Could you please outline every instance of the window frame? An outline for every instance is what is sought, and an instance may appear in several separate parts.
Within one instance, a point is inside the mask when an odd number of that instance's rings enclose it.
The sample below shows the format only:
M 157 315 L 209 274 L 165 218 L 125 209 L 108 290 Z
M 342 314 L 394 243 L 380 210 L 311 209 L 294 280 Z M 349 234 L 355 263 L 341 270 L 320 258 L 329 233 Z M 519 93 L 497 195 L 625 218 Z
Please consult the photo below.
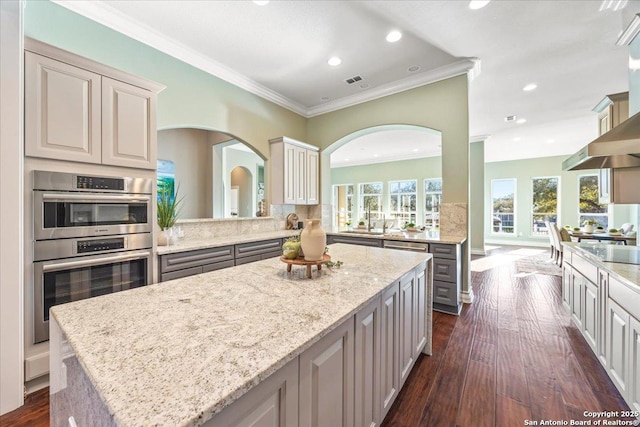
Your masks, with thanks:
M 398 225 L 404 225 L 399 223 L 402 221 L 417 223 L 418 201 L 418 179 L 402 179 L 400 180 L 391 180 L 387 181 L 388 195 L 387 199 L 388 201 L 388 210 L 387 210 L 389 217 L 393 218 L 398 220 Z M 405 212 L 399 211 L 392 211 L 392 199 L 395 195 L 400 197 L 405 196 L 415 196 L 415 210 L 411 211 L 411 210 Z M 404 183 L 406 182 L 410 182 L 414 183 L 415 191 L 413 192 L 398 192 L 392 193 L 391 188 L 392 184 L 397 183 Z M 406 218 L 407 214 L 409 218 Z
M 364 202 L 364 196 L 378 196 L 378 206 L 382 207 L 383 198 L 384 194 L 384 181 L 374 181 L 372 182 L 368 182 L 358 183 L 358 219 L 355 221 L 367 220 L 366 215 L 367 211 Z M 363 193 L 362 189 L 364 185 L 371 185 L 374 184 L 380 184 L 380 193 Z M 371 211 L 371 219 L 381 218 L 382 214 L 384 214 L 384 210 L 380 209 L 380 210 Z
M 604 213 L 587 213 L 583 214 L 581 211 L 580 205 L 581 183 L 581 179 L 585 177 L 595 177 L 597 181 L 596 184 L 596 188 L 599 188 L 600 182 L 600 177 L 598 173 L 590 173 L 586 174 L 582 174 L 578 175 L 577 180 L 577 211 L 578 227 L 582 227 L 582 216 L 587 216 L 606 217 L 607 221 L 607 226 L 603 228 L 608 229 L 612 227 L 610 223 L 611 219 L 611 208 L 609 204 L 604 204 L 600 203 L 599 198 L 595 201 L 600 205 L 605 206 L 606 212 Z
M 432 215 L 431 220 L 431 227 L 439 227 L 440 223 L 440 207 L 442 203 L 442 177 L 437 178 L 423 178 L 423 190 L 424 195 L 423 212 L 423 225 L 428 226 L 427 215 Z M 437 210 L 428 210 L 426 205 L 428 196 L 433 196 L 437 196 Z M 429 181 L 440 181 L 440 191 L 428 191 L 427 188 L 428 188 L 427 183 Z
M 534 232 L 534 216 L 543 214 L 547 217 L 548 212 L 542 213 L 537 213 L 533 212 L 534 199 L 534 180 L 543 179 L 557 179 L 556 198 L 556 210 L 555 215 L 556 219 L 555 223 L 560 225 L 560 199 L 561 177 L 556 175 L 550 176 L 538 176 L 530 178 L 531 190 L 531 196 L 530 200 L 531 204 L 531 208 L 529 213 L 530 225 L 529 234 L 530 232 L 530 237 L 537 238 L 549 238 L 548 230 L 546 230 L 544 234 Z
M 510 236 L 517 237 L 517 218 L 516 214 L 517 210 L 517 178 L 498 178 L 491 180 L 490 197 L 490 229 L 492 235 L 501 236 Z M 513 217 L 513 232 L 495 231 L 493 223 L 494 211 L 494 183 L 500 181 L 513 181 L 513 211 L 511 214 Z

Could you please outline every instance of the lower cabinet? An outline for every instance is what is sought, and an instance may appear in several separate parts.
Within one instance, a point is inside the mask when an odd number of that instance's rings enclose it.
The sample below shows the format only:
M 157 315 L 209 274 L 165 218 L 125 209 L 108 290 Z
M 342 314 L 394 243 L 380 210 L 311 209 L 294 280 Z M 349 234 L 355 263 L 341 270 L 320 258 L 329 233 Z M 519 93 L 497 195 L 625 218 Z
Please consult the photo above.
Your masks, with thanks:
M 599 310 L 599 297 L 598 286 L 586 279 L 583 279 L 584 284 L 583 288 L 584 296 L 584 307 L 583 334 L 587 342 L 594 352 L 597 353 L 597 348 L 599 340 L 600 315 Z
M 562 301 L 563 305 L 567 311 L 571 311 L 571 303 L 573 282 L 572 269 L 571 265 L 567 263 L 566 258 L 562 268 L 562 273 L 563 277 L 562 282 Z
M 234 246 L 224 246 L 169 254 L 159 256 L 159 270 L 158 281 L 161 282 L 185 277 L 234 266 Z
M 630 351 L 629 364 L 629 374 L 630 380 L 629 384 L 627 401 L 629 404 L 631 410 L 640 411 L 640 322 L 636 319 L 630 316 L 630 340 L 629 347 Z
M 232 404 L 233 410 L 224 410 L 205 423 L 203 427 L 248 427 L 252 426 L 269 427 L 277 427 L 294 426 L 298 424 L 298 378 L 299 362 L 297 357 Z
M 623 396 L 626 395 L 628 387 L 627 383 L 628 379 L 629 362 L 628 358 L 629 348 L 629 339 L 630 317 L 628 313 L 613 300 L 610 297 L 607 302 L 607 321 L 606 344 L 607 371 L 614 384 Z
M 355 409 L 355 427 L 375 427 L 379 425 L 380 415 L 380 397 L 381 371 L 380 367 L 381 333 L 381 299 L 375 299 L 355 315 L 355 361 Z
M 413 344 L 414 342 L 415 320 L 417 309 L 415 302 L 416 295 L 416 285 L 415 274 L 406 274 L 400 281 L 400 331 L 399 336 L 400 340 L 399 347 L 400 375 L 400 388 L 402 387 L 415 361 Z
M 383 247 L 383 240 L 379 238 L 356 237 L 352 236 L 334 235 L 327 235 L 327 244 L 339 243 L 352 244 L 364 246 L 377 247 Z
M 348 427 L 353 426 L 354 396 L 353 377 L 354 367 L 354 326 L 353 321 L 346 321 L 300 355 L 299 382 L 299 427 Z
M 269 240 L 239 244 L 235 245 L 235 265 L 239 265 L 249 263 L 282 255 L 282 239 L 273 239 Z
M 381 300 L 381 350 L 380 354 L 381 364 L 380 374 L 381 406 L 381 420 L 385 417 L 398 394 L 400 386 L 399 373 L 399 336 L 400 332 L 399 323 L 400 315 L 399 288 L 399 284 L 395 284 L 394 286 L 390 286 L 383 294 Z

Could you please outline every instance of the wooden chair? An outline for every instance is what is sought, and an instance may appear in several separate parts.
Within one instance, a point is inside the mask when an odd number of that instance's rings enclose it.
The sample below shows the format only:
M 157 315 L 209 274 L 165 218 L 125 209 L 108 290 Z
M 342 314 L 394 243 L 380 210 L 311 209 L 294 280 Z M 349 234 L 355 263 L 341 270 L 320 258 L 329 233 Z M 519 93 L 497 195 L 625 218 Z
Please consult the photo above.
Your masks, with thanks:
M 564 245 L 563 247 L 562 242 L 570 242 L 572 241 L 571 237 L 569 233 L 566 229 L 562 228 L 558 228 L 556 224 L 553 224 L 555 229 L 556 230 L 559 242 L 559 265 L 561 268 L 563 261 L 563 251 Z

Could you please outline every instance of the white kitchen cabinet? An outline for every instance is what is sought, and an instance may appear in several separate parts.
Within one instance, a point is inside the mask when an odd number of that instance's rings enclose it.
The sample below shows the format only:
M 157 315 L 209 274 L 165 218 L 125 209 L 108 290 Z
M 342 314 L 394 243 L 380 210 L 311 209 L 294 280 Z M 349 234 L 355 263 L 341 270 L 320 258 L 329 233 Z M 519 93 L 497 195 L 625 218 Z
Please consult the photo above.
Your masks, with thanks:
M 355 427 L 374 427 L 380 424 L 380 389 L 381 377 L 380 365 L 381 299 L 377 297 L 355 315 Z
M 598 114 L 598 127 L 599 135 L 602 135 L 615 127 L 629 117 L 629 93 L 627 92 L 607 95 L 591 110 Z
M 562 267 L 562 299 L 563 305 L 567 311 L 571 314 L 572 312 L 571 306 L 572 302 L 573 274 L 571 265 L 566 262 L 566 259 Z
M 596 354 L 602 365 L 606 368 L 607 364 L 606 351 L 606 342 L 605 338 L 606 334 L 607 304 L 607 301 L 609 289 L 609 274 L 603 270 L 598 270 L 598 277 L 599 305 L 598 334 L 599 332 L 597 350 Z
M 269 140 L 270 146 L 271 204 L 280 204 L 313 205 L 319 203 L 319 153 L 317 147 L 286 137 Z
M 296 358 L 290 362 L 232 404 L 202 426 L 206 427 L 290 427 L 298 424 L 298 359 Z
M 629 339 L 630 317 L 626 310 L 619 306 L 613 299 L 609 298 L 607 302 L 607 330 L 606 334 L 607 358 L 607 371 L 614 384 L 624 397 L 627 393 L 628 383 L 627 383 L 629 364 Z
M 431 307 L 427 307 L 428 299 L 427 295 L 428 289 L 427 280 L 428 268 L 426 263 L 424 267 L 419 267 L 416 271 L 415 294 L 415 322 L 413 343 L 414 353 L 414 359 L 416 360 L 425 347 L 427 340 L 427 315 L 428 311 L 431 311 Z
M 116 80 L 102 77 L 102 163 L 117 166 L 152 169 L 157 168 L 156 93 Z
M 629 359 L 629 383 L 627 401 L 630 405 L 630 409 L 636 411 L 640 411 L 640 321 L 630 316 L 630 323 L 629 327 L 630 331 L 630 337 L 629 348 L 630 352 Z
M 583 302 L 584 300 L 583 319 L 583 334 L 587 342 L 596 355 L 599 337 L 600 314 L 599 311 L 599 297 L 598 286 L 585 278 L 583 278 L 583 285 L 582 289 L 584 293 Z
M 26 156 L 156 170 L 157 164 L 156 157 L 157 143 L 156 116 L 157 93 L 165 87 L 31 39 L 25 39 L 25 152 Z
M 583 322 L 583 311 L 584 303 L 583 305 L 584 293 L 584 285 L 583 276 L 576 272 L 576 270 L 572 270 L 572 288 L 571 292 L 572 296 L 571 309 L 571 313 L 573 320 L 581 331 L 585 330 L 584 329 Z
M 396 283 L 385 290 L 381 299 L 381 351 L 380 355 L 381 363 L 380 373 L 381 407 L 381 419 L 384 419 L 395 399 L 399 391 L 400 384 L 399 377 L 399 332 L 400 305 L 399 298 L 399 283 Z
M 101 75 L 30 52 L 25 52 L 25 155 L 30 156 L 93 163 L 101 163 Z
M 332 331 L 299 356 L 299 427 L 353 427 L 354 418 L 354 322 L 352 317 Z
M 399 338 L 400 338 L 399 350 L 400 372 L 400 388 L 402 387 L 415 361 L 414 342 L 414 334 L 416 323 L 416 306 L 415 301 L 416 287 L 415 274 L 406 274 L 400 281 L 400 320 L 399 324 L 400 328 Z

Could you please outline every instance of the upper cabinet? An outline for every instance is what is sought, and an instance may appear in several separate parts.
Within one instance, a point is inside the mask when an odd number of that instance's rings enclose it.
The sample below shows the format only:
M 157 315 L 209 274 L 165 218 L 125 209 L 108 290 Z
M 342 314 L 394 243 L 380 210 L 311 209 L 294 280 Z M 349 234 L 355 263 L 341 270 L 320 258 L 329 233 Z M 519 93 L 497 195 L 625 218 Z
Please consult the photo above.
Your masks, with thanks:
M 628 92 L 606 95 L 593 109 L 594 112 L 598 113 L 598 121 L 599 135 L 602 135 L 618 125 L 629 117 L 629 96 Z
M 281 137 L 270 140 L 270 150 L 271 204 L 280 204 L 314 205 L 319 203 L 319 152 L 317 147 L 286 137 Z
M 26 39 L 25 47 L 25 155 L 35 157 L 156 170 L 157 146 L 156 112 L 157 94 L 164 86 L 144 80 L 34 40 Z

